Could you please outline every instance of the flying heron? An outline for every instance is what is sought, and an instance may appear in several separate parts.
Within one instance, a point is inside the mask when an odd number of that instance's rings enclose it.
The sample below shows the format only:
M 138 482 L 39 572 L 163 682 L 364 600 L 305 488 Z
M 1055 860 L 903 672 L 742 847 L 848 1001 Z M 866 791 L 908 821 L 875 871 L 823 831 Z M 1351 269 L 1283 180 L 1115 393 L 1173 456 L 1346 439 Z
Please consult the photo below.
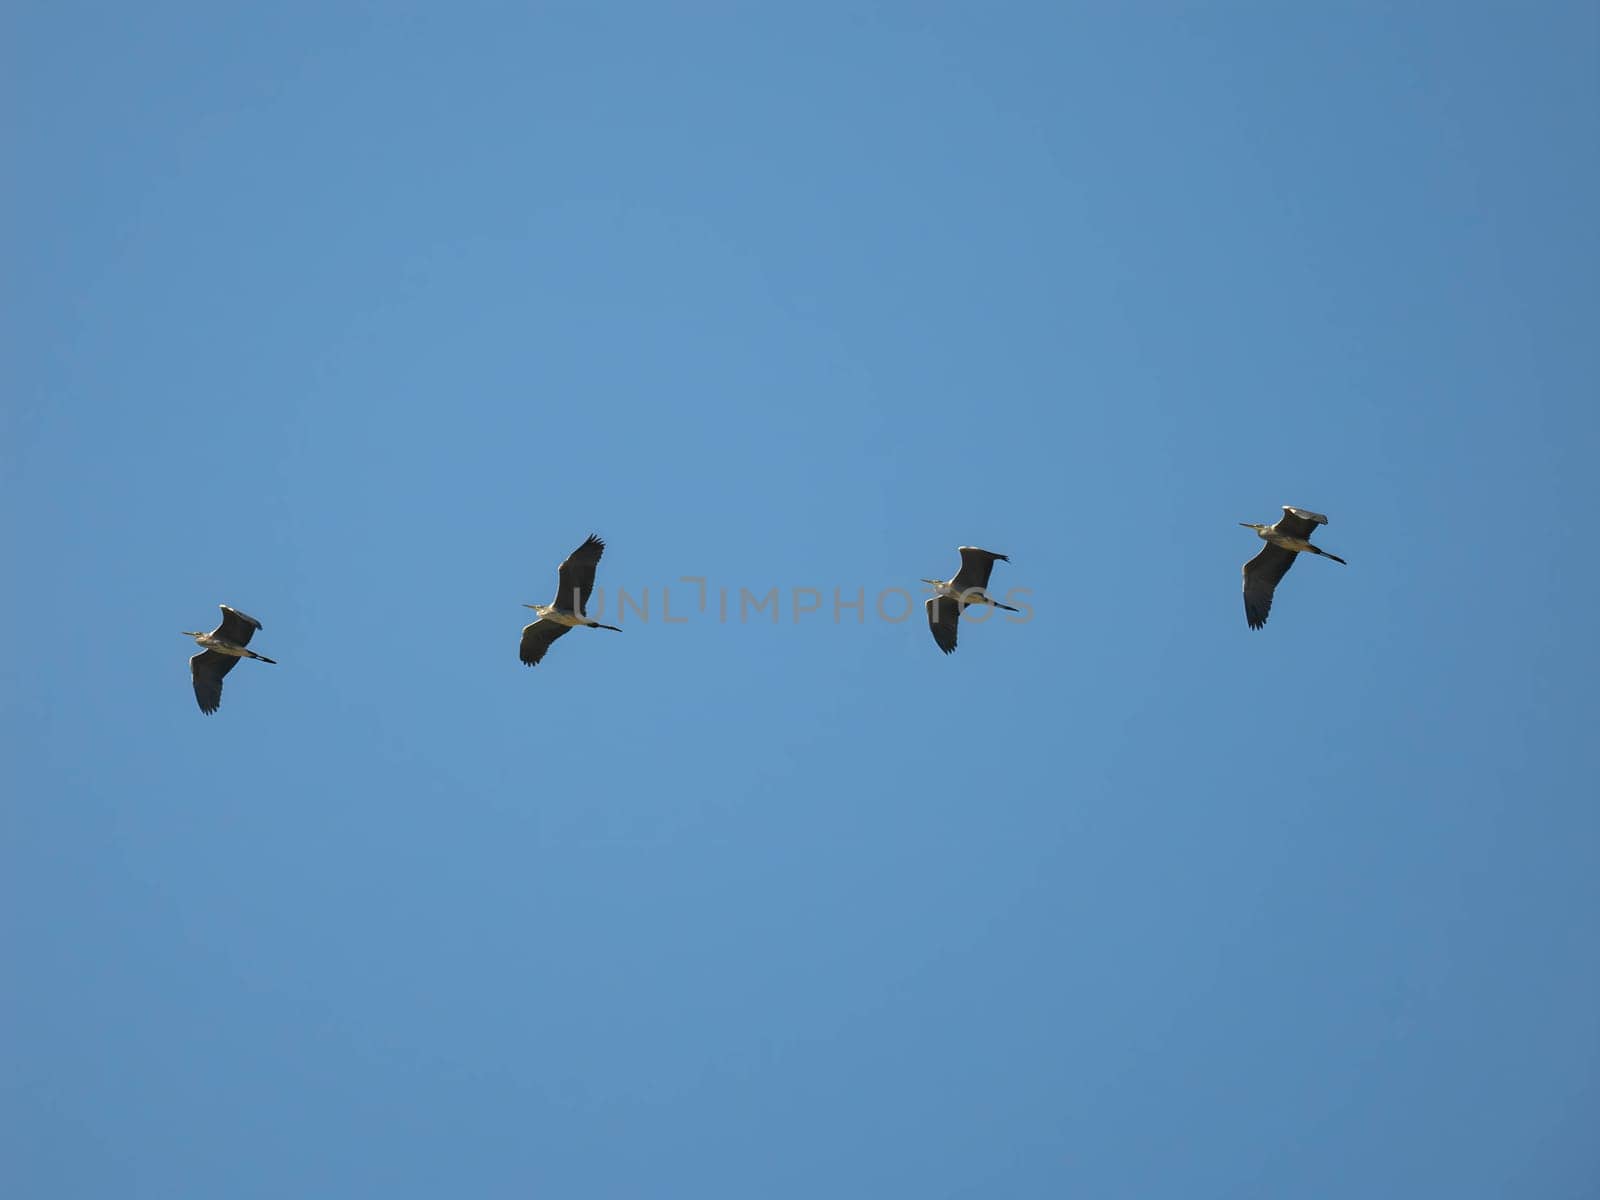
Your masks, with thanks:
M 995 561 L 1009 561 L 1008 556 L 969 546 L 958 547 L 963 564 L 953 578 L 947 581 L 924 579 L 920 581 L 932 586 L 937 594 L 926 602 L 930 630 L 936 643 L 946 655 L 956 650 L 958 623 L 961 613 L 970 605 L 986 605 L 1016 612 L 1020 610 L 994 600 L 984 593 Z
M 540 662 L 553 642 L 575 626 L 622 631 L 619 627 L 601 624 L 588 618 L 584 611 L 593 589 L 597 565 L 606 545 L 598 536 L 592 534 L 559 566 L 558 589 L 554 602 L 549 605 L 523 605 L 539 613 L 539 620 L 523 628 L 519 655 L 523 663 L 532 667 Z
M 1308 540 L 1317 525 L 1327 525 L 1328 519 L 1325 515 L 1286 505 L 1282 508 L 1285 515 L 1274 525 L 1238 523 L 1253 530 L 1267 543 L 1258 554 L 1243 566 L 1243 596 L 1248 626 L 1253 629 L 1263 628 L 1269 615 L 1275 588 L 1301 553 L 1310 553 L 1347 565 L 1343 559 L 1323 550 Z
M 204 650 L 190 658 L 191 673 L 195 696 L 202 712 L 209 715 L 216 712 L 220 705 L 223 679 L 241 658 L 249 658 L 275 665 L 275 661 L 245 648 L 255 632 L 263 627 L 257 619 L 226 605 L 219 605 L 224 617 L 218 627 L 209 633 L 184 631 L 184 636 L 192 637 Z

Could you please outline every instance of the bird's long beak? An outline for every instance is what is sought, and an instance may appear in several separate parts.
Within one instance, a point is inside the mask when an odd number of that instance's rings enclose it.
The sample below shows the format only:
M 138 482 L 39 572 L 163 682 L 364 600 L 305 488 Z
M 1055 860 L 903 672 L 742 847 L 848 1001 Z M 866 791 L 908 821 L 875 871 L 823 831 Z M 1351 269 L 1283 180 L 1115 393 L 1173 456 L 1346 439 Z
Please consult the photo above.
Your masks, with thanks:
M 523 607 L 536 610 L 537 606 L 530 604 L 525 604 L 521 606 Z
M 1238 524 L 1242 527 L 1255 528 L 1256 526 L 1251 523 L 1246 523 L 1242 522 Z

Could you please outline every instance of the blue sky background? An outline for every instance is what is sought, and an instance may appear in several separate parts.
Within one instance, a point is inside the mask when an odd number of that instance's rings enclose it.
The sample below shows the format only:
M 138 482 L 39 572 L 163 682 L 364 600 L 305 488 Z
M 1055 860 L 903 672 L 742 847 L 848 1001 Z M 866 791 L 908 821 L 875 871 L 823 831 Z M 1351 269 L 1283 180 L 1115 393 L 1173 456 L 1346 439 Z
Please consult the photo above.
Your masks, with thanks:
M 1594 488 L 1600 192 L 1600 11 L 1594 4 L 12 4 L 0 24 L 5 163 L 4 614 L 3 1049 L 0 1179 L 9 1195 L 52 1197 L 1591 1197 L 1600 1183 L 1600 816 L 1596 813 Z M 1029 589 L 1033 620 L 965 627 L 957 655 L 938 654 L 921 619 L 882 621 L 871 598 L 954 570 L 962 542 L 1010 553 L 994 584 Z M 550 599 L 556 564 L 592 529 L 610 541 L 600 580 L 652 598 L 621 634 L 574 632 L 533 672 L 516 662 L 523 603 Z M 1286 501 L 1330 514 L 1319 540 L 1351 564 L 1300 563 L 1264 632 L 1245 629 L 1237 570 Z M 215 718 L 196 711 L 180 629 L 212 627 L 221 601 L 258 615 L 273 667 L 242 663 Z M 717 588 L 782 591 L 780 619 L 717 620 Z M 793 588 L 821 590 L 824 611 L 794 618 Z

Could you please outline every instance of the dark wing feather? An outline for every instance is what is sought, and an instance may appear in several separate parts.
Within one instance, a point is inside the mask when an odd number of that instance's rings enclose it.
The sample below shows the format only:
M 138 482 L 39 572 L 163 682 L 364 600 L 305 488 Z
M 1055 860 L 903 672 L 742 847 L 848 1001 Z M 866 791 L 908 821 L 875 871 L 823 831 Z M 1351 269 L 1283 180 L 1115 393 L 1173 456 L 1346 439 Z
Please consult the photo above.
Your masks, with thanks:
M 226 605 L 219 605 L 224 615 L 222 622 L 213 632 L 213 636 L 243 647 L 248 644 L 254 632 L 262 627 L 260 622 L 248 615 Z
M 1289 506 L 1284 506 L 1283 516 L 1274 527 L 1280 533 L 1299 538 L 1308 540 L 1318 525 L 1327 523 L 1326 518 L 1320 514 L 1310 513 L 1306 510 L 1295 511 Z
M 538 665 L 553 642 L 568 632 L 570 627 L 551 621 L 542 619 L 525 627 L 522 632 L 520 651 L 521 661 L 527 665 Z
M 961 606 L 954 600 L 947 597 L 936 596 L 929 599 L 926 604 L 930 630 L 937 645 L 946 655 L 956 650 L 959 618 Z
M 994 561 L 1010 561 L 1006 555 L 998 554 L 974 547 L 960 547 L 959 552 L 962 559 L 962 566 L 951 583 L 958 591 L 965 592 L 974 588 L 987 589 Z
M 198 704 L 202 712 L 208 714 L 215 713 L 220 705 L 223 679 L 240 659 L 211 650 L 206 650 L 190 658 L 193 687 Z
M 1243 566 L 1243 596 L 1248 625 L 1253 629 L 1260 629 L 1265 625 L 1271 608 L 1275 588 L 1297 558 L 1299 553 L 1268 543 L 1257 555 Z
M 559 566 L 558 590 L 554 603 L 558 609 L 580 613 L 585 610 L 594 586 L 596 568 L 605 548 L 605 542 L 593 533 Z

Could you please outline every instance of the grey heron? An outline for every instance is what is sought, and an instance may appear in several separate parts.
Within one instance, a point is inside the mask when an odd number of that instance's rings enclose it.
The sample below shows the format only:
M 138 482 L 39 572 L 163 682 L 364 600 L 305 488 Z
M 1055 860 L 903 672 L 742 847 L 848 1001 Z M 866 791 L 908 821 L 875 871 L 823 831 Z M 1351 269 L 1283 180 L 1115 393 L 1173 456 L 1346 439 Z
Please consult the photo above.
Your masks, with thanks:
M 263 627 L 258 620 L 227 605 L 219 605 L 224 617 L 218 627 L 209 633 L 184 631 L 184 636 L 192 637 L 204 650 L 190 658 L 192 682 L 198 704 L 202 712 L 209 715 L 216 712 L 220 705 L 223 679 L 241 658 L 249 658 L 276 665 L 275 661 L 246 648 L 254 633 Z
M 537 612 L 540 619 L 522 629 L 520 656 L 523 663 L 532 667 L 540 662 L 553 642 L 575 627 L 583 627 L 622 631 L 619 627 L 599 623 L 588 618 L 584 611 L 593 589 L 597 565 L 605 548 L 603 540 L 592 534 L 558 567 L 558 589 L 554 602 L 548 605 L 523 605 Z
M 1284 516 L 1274 525 L 1238 523 L 1253 530 L 1267 543 L 1258 554 L 1243 566 L 1243 596 L 1248 626 L 1254 630 L 1264 627 L 1270 611 L 1275 588 L 1301 553 L 1310 553 L 1346 565 L 1345 560 L 1312 544 L 1308 539 L 1317 526 L 1329 523 L 1324 515 L 1284 504 Z
M 986 605 L 1015 612 L 1020 610 L 993 600 L 985 593 L 995 561 L 1009 561 L 1008 556 L 969 546 L 958 547 L 962 560 L 961 568 L 949 581 L 926 579 L 920 581 L 932 586 L 937 594 L 926 602 L 930 630 L 937 645 L 946 655 L 956 650 L 958 623 L 962 612 L 971 605 Z

